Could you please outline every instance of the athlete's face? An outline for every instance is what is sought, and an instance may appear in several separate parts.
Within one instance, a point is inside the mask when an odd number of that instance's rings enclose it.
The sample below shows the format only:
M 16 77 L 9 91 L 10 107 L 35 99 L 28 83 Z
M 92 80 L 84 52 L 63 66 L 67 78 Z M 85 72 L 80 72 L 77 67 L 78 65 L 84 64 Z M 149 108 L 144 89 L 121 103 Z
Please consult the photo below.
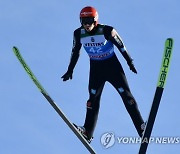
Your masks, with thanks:
M 89 32 L 93 30 L 95 26 L 95 22 L 93 17 L 89 17 L 85 18 L 82 18 L 82 24 L 85 29 L 85 30 Z
M 94 28 L 95 26 L 94 22 L 93 24 L 83 24 L 83 26 L 87 32 L 91 32 Z

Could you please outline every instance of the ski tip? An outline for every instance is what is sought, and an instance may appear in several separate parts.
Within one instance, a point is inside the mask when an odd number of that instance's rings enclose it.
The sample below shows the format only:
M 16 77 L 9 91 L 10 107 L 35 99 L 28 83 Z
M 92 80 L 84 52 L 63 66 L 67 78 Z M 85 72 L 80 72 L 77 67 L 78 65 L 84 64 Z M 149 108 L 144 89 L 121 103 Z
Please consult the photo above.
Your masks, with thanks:
M 171 48 L 173 48 L 174 41 L 173 38 L 167 38 L 165 42 L 165 46 Z
M 15 46 L 13 46 L 13 50 L 17 50 L 19 49 Z
M 14 45 L 12 49 L 15 54 L 19 53 L 19 49 L 15 46 Z
M 167 38 L 167 40 L 173 40 L 173 38 Z
M 172 38 L 167 38 L 167 42 L 168 41 L 173 43 L 174 41 L 174 39 Z

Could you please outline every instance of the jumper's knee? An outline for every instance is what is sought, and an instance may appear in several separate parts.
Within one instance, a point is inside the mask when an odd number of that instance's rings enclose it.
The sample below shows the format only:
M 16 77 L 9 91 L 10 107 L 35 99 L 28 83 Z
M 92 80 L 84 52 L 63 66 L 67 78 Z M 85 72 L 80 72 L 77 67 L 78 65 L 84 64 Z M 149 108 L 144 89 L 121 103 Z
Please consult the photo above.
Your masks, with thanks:
M 100 98 L 98 97 L 99 98 L 95 97 L 89 97 L 91 98 L 87 101 L 86 105 L 87 109 L 96 110 L 98 110 L 100 105 Z
M 129 99 L 128 102 L 129 105 L 133 105 L 136 104 L 135 100 L 133 99 Z
M 87 109 L 92 109 L 92 103 L 89 99 L 86 104 Z

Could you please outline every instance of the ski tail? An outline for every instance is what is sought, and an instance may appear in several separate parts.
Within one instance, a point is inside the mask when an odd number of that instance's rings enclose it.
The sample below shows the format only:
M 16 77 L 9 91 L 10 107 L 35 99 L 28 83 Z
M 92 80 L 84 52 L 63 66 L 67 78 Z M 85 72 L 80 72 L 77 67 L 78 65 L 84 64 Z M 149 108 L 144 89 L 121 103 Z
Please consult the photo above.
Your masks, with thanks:
M 95 151 L 94 150 L 84 138 L 78 131 L 65 115 L 62 111 L 56 104 L 47 92 L 40 83 L 35 76 L 21 55 L 17 47 L 13 47 L 13 51 L 16 56 L 22 65 L 23 67 L 30 77 L 42 94 L 47 100 L 50 104 L 55 110 L 68 126 L 74 133 L 79 139 L 91 154 L 95 154 Z
M 146 153 L 150 138 L 153 127 L 158 110 L 160 102 L 162 96 L 166 81 L 168 73 L 169 67 L 170 67 L 170 63 L 172 55 L 173 44 L 173 40 L 172 38 L 168 38 L 165 42 L 165 45 L 163 57 L 160 71 L 159 76 L 155 93 L 152 105 L 148 119 L 145 129 L 142 139 L 139 151 L 139 154 L 144 154 Z

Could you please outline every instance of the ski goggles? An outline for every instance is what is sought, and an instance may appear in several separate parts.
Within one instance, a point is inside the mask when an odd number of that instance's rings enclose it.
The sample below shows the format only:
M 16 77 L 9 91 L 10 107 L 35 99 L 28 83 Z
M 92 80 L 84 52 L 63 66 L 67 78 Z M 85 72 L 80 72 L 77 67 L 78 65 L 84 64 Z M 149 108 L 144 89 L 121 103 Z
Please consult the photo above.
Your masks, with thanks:
M 83 17 L 82 19 L 81 17 L 81 22 L 82 24 L 87 25 L 87 24 L 90 25 L 94 23 L 95 22 L 94 17 Z

